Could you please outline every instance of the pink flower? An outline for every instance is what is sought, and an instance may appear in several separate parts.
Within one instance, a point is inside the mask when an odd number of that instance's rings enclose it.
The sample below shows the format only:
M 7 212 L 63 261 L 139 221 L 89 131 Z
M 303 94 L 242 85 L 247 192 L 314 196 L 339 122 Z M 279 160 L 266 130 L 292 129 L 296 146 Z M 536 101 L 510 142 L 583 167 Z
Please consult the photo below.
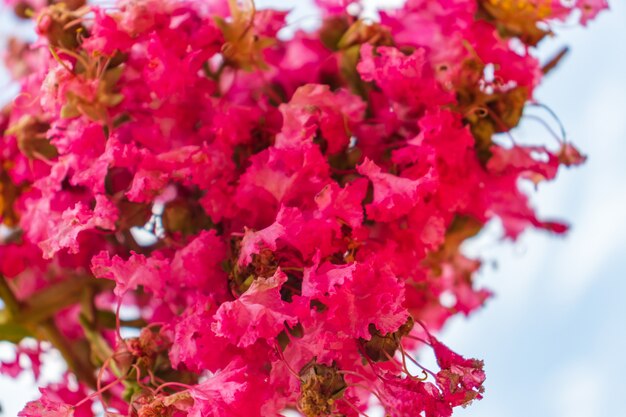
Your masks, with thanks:
M 72 253 L 77 253 L 79 250 L 78 235 L 83 231 L 97 228 L 107 230 L 111 230 L 115 229 L 115 222 L 118 217 L 118 212 L 117 207 L 110 202 L 103 194 L 96 196 L 96 204 L 93 211 L 89 210 L 84 203 L 78 202 L 73 208 L 64 211 L 55 231 L 47 232 L 53 235 L 46 240 L 42 241 L 39 245 L 43 252 L 44 258 L 50 259 L 58 250 L 66 248 Z
M 116 255 L 111 258 L 108 252 L 104 251 L 94 257 L 92 260 L 91 270 L 95 277 L 100 278 L 104 278 L 112 280 L 116 282 L 115 292 L 117 296 L 121 296 L 128 292 L 136 289 L 141 285 L 157 294 L 162 294 L 166 287 L 166 283 L 170 275 L 170 266 L 168 260 L 154 257 L 147 258 L 141 254 L 131 253 L 129 260 L 124 260 Z
M 18 413 L 18 417 L 75 417 L 75 408 L 71 405 L 67 404 L 59 397 L 54 393 L 44 388 L 39 388 L 42 395 L 40 399 L 29 402 L 23 410 Z
M 576 11 L 584 25 L 608 5 L 605 0 L 581 0 L 566 6 L 557 0 L 524 2 L 524 12 L 513 15 L 496 3 L 471 0 L 407 0 L 401 8 L 381 12 L 379 24 L 360 17 L 359 1 L 319 0 L 319 27 L 290 34 L 288 12 L 255 8 L 253 0 L 118 0 L 107 9 L 77 1 L 3 0 L 24 17 L 36 10 L 36 43 L 12 42 L 6 57 L 21 94 L 0 112 L 0 284 L 5 311 L 0 320 L 11 341 L 37 337 L 62 353 L 72 371 L 61 383 L 50 385 L 19 414 L 23 417 L 93 417 L 92 402 L 104 398 L 106 413 L 140 417 L 277 416 L 290 407 L 307 416 L 364 414 L 374 398 L 389 416 L 449 417 L 455 408 L 482 398 L 485 377 L 482 361 L 463 358 L 430 335 L 457 314 L 470 315 L 492 295 L 474 281 L 482 263 L 463 254 L 464 243 L 497 218 L 511 240 L 532 227 L 563 234 L 567 226 L 539 218 L 519 180 L 530 180 L 534 185 L 556 178 L 559 167 L 579 165 L 586 159 L 572 144 L 563 142 L 558 149 L 540 145 L 500 146 L 494 136 L 517 126 L 544 75 L 534 47 L 554 21 L 562 21 Z M 28 369 L 39 376 L 42 350 L 18 346 L 15 360 L 0 362 L 0 372 L 15 377 Z M 410 375 L 405 363 L 414 348 L 433 348 L 438 366 L 423 380 Z M 32 369 L 22 367 L 27 356 Z
M 300 142 L 315 141 L 321 141 L 324 152 L 331 155 L 343 151 L 349 145 L 351 134 L 351 128 L 362 120 L 365 109 L 365 103 L 359 98 L 344 90 L 340 90 L 336 92 L 331 92 L 328 86 L 310 84 L 299 88 L 295 93 L 289 103 L 281 105 L 281 111 L 283 115 L 283 129 L 276 139 L 276 147 L 283 147 L 299 146 Z M 316 137 L 318 128 L 321 136 Z
M 270 339 L 278 335 L 284 328 L 285 324 L 295 325 L 298 319 L 289 305 L 281 299 L 280 288 L 287 281 L 287 277 L 279 268 L 271 278 L 259 278 L 253 282 L 249 289 L 241 296 L 237 300 L 223 303 L 215 314 L 216 321 L 211 327 L 215 334 L 226 338 L 239 347 L 248 347 L 260 339 Z
M 418 203 L 420 195 L 420 189 L 424 181 L 400 177 L 389 173 L 383 172 L 381 167 L 377 166 L 373 161 L 367 159 L 357 168 L 359 173 L 368 177 L 372 182 L 374 189 L 374 194 L 373 201 L 366 207 L 368 218 L 378 221 L 393 221 L 406 214 Z
M 590 20 L 595 19 L 600 12 L 609 8 L 609 3 L 605 0 L 577 0 L 576 6 L 581 12 L 580 21 L 583 25 L 587 25 Z

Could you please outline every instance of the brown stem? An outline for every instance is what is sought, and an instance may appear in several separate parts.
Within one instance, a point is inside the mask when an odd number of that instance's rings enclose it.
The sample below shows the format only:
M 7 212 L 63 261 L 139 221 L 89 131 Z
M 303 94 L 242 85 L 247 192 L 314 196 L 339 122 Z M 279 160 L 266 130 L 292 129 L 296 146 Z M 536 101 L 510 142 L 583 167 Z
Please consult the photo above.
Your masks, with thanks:
M 68 339 L 61 333 L 52 319 L 49 319 L 38 325 L 37 328 L 42 337 L 49 341 L 61 354 L 67 364 L 69 369 L 73 372 L 80 381 L 88 385 L 90 388 L 95 389 L 96 385 L 95 370 L 87 355 L 81 356 L 78 352 L 74 350 L 72 345 Z
M 4 276 L 0 273 L 0 297 L 3 301 L 5 305 L 6 310 L 9 314 L 9 318 L 14 319 L 18 314 L 21 308 L 19 300 L 15 296 L 9 284 L 6 280 Z
M 114 286 L 113 282 L 108 280 L 96 280 L 91 277 L 75 277 L 50 286 L 32 295 L 20 310 L 19 315 L 14 318 L 17 323 L 34 324 L 44 321 L 63 309 L 73 305 L 81 301 L 86 288 L 91 287 L 95 287 L 95 289 L 104 289 Z
M 77 302 L 85 288 L 86 278 L 75 278 L 52 286 L 32 296 L 27 305 L 19 301 L 4 276 L 0 274 L 0 295 L 5 305 L 5 309 L 11 322 L 19 324 L 23 324 L 42 340 L 47 340 L 61 353 L 69 368 L 75 374 L 79 380 L 92 388 L 96 388 L 95 369 L 91 363 L 88 354 L 81 355 L 81 348 L 74 348 L 79 345 L 71 343 L 58 329 L 52 317 L 61 309 Z

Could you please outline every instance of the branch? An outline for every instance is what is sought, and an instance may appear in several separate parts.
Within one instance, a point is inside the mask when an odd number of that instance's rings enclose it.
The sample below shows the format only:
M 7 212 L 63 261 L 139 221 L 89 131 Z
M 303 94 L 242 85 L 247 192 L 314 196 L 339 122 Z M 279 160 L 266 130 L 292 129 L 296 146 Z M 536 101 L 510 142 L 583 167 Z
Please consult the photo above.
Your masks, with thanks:
M 59 351 L 66 362 L 69 368 L 77 377 L 80 381 L 86 384 L 92 389 L 96 388 L 95 368 L 90 361 L 88 355 L 79 355 L 80 349 L 76 349 L 59 330 L 52 319 L 48 319 L 37 327 L 38 332 L 55 347 Z
M 0 298 L 4 301 L 6 314 L 8 313 L 9 319 L 13 319 L 17 316 L 20 311 L 21 306 L 19 300 L 15 296 L 9 284 L 4 276 L 0 273 Z
M 34 324 L 39 323 L 53 316 L 59 311 L 80 302 L 85 291 L 89 288 L 105 289 L 114 286 L 113 281 L 103 280 L 95 280 L 90 277 L 75 277 L 50 286 L 30 297 L 28 301 L 21 310 L 18 317 L 14 317 L 17 323 Z

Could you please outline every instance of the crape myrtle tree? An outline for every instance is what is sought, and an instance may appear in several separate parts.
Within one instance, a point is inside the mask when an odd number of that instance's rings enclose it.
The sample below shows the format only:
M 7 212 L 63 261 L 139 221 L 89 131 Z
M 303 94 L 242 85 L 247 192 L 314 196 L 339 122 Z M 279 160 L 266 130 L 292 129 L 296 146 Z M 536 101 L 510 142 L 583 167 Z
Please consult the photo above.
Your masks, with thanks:
M 564 234 L 567 225 L 537 217 L 520 185 L 553 180 L 561 166 L 579 165 L 585 158 L 560 134 L 541 147 L 518 144 L 510 133 L 534 100 L 534 90 L 564 54 L 542 63 L 532 53 L 541 40 L 554 35 L 551 26 L 565 21 L 585 24 L 608 6 L 604 0 L 408 0 L 403 7 L 381 13 L 378 20 L 362 19 L 360 5 L 349 0 L 317 0 L 321 13 L 317 30 L 285 32 L 287 11 L 259 10 L 251 0 L 120 0 L 92 6 L 81 0 L 3 0 L 21 19 L 30 19 L 37 35 L 32 42 L 10 38 L 3 58 L 21 92 L 0 113 L 0 219 L 3 225 L 0 249 L 0 339 L 14 344 L 15 360 L 0 363 L 0 372 L 14 378 L 27 371 L 39 379 L 43 352 L 58 350 L 67 364 L 67 371 L 57 382 L 40 388 L 41 398 L 26 405 L 20 417 L 90 417 L 95 415 L 144 417 L 273 416 L 291 408 L 306 416 L 365 416 L 373 403 L 393 417 L 445 417 L 483 396 L 483 362 L 456 354 L 433 335 L 454 315 L 468 315 L 483 305 L 491 294 L 472 281 L 481 261 L 464 256 L 459 247 L 491 221 L 501 221 L 504 237 L 513 240 L 529 227 Z M 415 354 L 430 349 L 437 365 L 427 369 Z

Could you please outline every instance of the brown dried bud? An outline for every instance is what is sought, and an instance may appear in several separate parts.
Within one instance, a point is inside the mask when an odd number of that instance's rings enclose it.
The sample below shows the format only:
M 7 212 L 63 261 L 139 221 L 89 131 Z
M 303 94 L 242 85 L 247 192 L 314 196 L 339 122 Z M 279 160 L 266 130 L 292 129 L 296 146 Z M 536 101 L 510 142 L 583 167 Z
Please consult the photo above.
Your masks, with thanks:
M 350 26 L 350 24 L 347 18 L 343 16 L 335 16 L 324 20 L 323 24 L 320 30 L 320 39 L 324 46 L 331 50 L 339 50 L 338 46 L 339 42 Z
M 231 291 L 234 295 L 239 296 L 245 292 L 249 288 L 256 278 L 262 277 L 265 278 L 273 276 L 278 266 L 278 263 L 272 251 L 266 248 L 261 250 L 258 254 L 253 254 L 251 263 L 243 268 L 238 265 L 238 260 L 241 242 L 240 240 L 233 241 L 233 255 L 229 267 L 229 283 Z
M 368 330 L 372 336 L 370 340 L 360 339 L 359 340 L 368 358 L 375 362 L 383 362 L 389 360 L 389 358 L 393 356 L 400 345 L 402 337 L 407 336 L 413 327 L 414 321 L 410 315 L 407 322 L 400 327 L 396 332 L 390 333 L 383 335 L 379 332 L 373 324 L 369 325 Z
M 60 3 L 64 3 L 66 5 L 68 9 L 73 10 L 77 10 L 86 5 L 87 1 L 85 0 L 54 0 L 53 4 L 54 3 L 56 4 Z
M 167 203 L 164 209 L 163 216 L 163 222 L 165 229 L 169 232 L 179 232 L 186 236 L 197 234 L 201 230 L 211 228 L 212 222 L 200 204 L 194 199 L 186 198 L 184 196 Z
M 580 165 L 586 161 L 587 157 L 580 153 L 581 152 L 572 145 L 568 143 L 564 143 L 559 151 L 558 156 L 559 162 L 567 167 Z
M 14 208 L 14 203 L 22 192 L 22 188 L 14 184 L 8 174 L 0 166 L 0 224 L 3 224 L 9 227 L 15 226 L 19 221 L 18 215 Z
M 375 22 L 367 22 L 362 20 L 358 20 L 353 24 L 352 24 L 339 41 L 337 47 L 343 50 L 351 47 L 368 43 L 375 46 L 393 46 L 394 44 L 393 38 L 389 29 Z
M 47 38 L 51 46 L 64 48 L 70 50 L 74 50 L 80 43 L 80 39 L 79 34 L 86 29 L 80 22 L 83 12 L 72 10 L 64 2 L 49 6 L 41 11 L 37 17 L 36 28 L 37 33 Z
M 343 396 L 347 386 L 343 375 L 339 373 L 336 365 L 329 366 L 316 363 L 316 358 L 308 364 L 304 366 L 300 372 L 301 382 L 301 392 L 298 402 L 300 411 L 307 417 L 313 417 L 330 415 L 332 414 L 335 401 Z
M 11 126 L 5 133 L 9 135 L 15 135 L 18 147 L 22 154 L 31 159 L 39 158 L 48 160 L 55 158 L 58 154 L 56 147 L 52 145 L 46 135 L 50 127 L 48 123 L 41 121 L 31 115 L 27 115 L 22 117 L 19 121 Z

